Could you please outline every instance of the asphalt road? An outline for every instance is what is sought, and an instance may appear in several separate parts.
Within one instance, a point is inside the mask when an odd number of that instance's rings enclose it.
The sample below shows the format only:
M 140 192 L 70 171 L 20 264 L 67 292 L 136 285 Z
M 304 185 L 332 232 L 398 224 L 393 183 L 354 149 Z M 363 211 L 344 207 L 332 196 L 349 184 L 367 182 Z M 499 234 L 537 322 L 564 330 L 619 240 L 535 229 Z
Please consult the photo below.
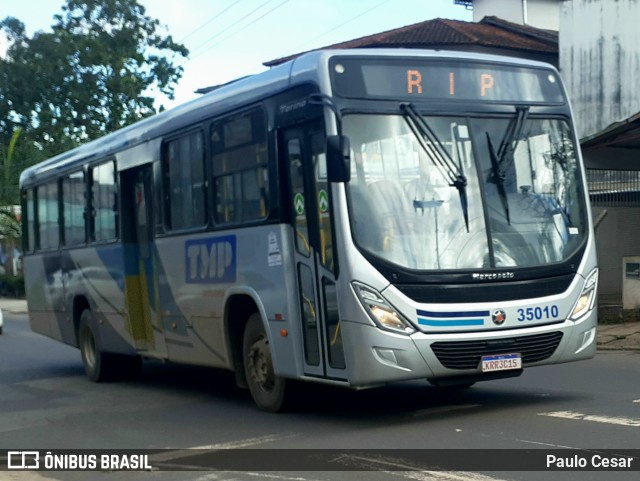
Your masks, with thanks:
M 0 450 L 47 449 L 171 449 L 151 458 L 152 463 L 165 469 L 186 464 L 196 466 L 193 471 L 109 472 L 0 472 L 0 479 L 33 481 L 54 480 L 195 480 L 200 481 L 266 479 L 276 481 L 365 480 L 530 480 L 637 479 L 640 466 L 640 452 L 632 453 L 635 472 L 547 471 L 545 466 L 530 472 L 531 464 L 524 463 L 521 470 L 493 470 L 495 458 L 504 455 L 505 462 L 528 450 L 550 453 L 571 448 L 586 458 L 640 448 L 640 352 L 602 352 L 590 361 L 527 370 L 521 378 L 481 383 L 465 391 L 442 391 L 423 382 L 411 382 L 360 392 L 320 386 L 304 387 L 296 412 L 276 415 L 258 412 L 247 393 L 236 388 L 231 373 L 195 367 L 146 362 L 141 379 L 122 383 L 92 384 L 85 379 L 78 351 L 31 332 L 23 315 L 5 314 L 5 332 L 0 337 Z M 323 450 L 322 457 L 332 470 L 314 471 L 307 469 L 263 472 L 251 460 L 239 471 L 200 470 L 201 463 L 186 448 L 200 448 L 199 455 L 225 448 L 267 449 L 261 457 L 284 467 L 312 452 L 294 449 Z M 445 457 L 473 460 L 482 467 L 482 456 L 467 450 L 488 448 L 487 468 L 436 471 L 410 457 L 414 450 L 464 450 L 443 452 Z M 381 456 L 377 449 L 398 449 Z

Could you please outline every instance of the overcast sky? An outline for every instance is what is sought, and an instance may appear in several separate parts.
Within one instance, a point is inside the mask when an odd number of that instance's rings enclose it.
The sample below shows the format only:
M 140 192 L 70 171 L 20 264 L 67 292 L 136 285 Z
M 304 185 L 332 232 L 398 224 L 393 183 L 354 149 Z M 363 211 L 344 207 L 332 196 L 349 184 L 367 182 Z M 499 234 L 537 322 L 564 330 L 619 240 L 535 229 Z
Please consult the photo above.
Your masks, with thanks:
M 179 62 L 184 64 L 184 74 L 175 92 L 175 102 L 159 99 L 167 108 L 198 96 L 193 93 L 198 88 L 227 82 L 236 78 L 264 70 L 262 62 L 295 53 L 392 29 L 438 17 L 472 21 L 472 13 L 463 6 L 455 5 L 453 0 L 178 0 L 139 0 L 147 9 L 147 15 L 156 18 L 165 25 L 175 40 L 184 44 L 191 52 L 189 60 Z M 13 16 L 24 22 L 29 33 L 39 30 L 48 30 L 53 22 L 53 15 L 61 12 L 64 0 L 19 0 L 2 2 L 0 17 Z M 4 39 L 0 39 L 0 56 L 5 52 Z

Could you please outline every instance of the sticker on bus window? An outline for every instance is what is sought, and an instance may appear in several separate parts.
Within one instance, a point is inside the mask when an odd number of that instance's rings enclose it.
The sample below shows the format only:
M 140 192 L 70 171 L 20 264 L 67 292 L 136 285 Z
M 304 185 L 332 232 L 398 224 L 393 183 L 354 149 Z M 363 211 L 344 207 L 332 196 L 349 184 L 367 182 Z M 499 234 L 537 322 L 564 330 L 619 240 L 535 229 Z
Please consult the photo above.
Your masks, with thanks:
M 282 265 L 282 257 L 278 242 L 276 232 L 270 232 L 268 236 L 268 264 L 270 267 L 275 266 Z
M 318 205 L 320 213 L 324 214 L 328 212 L 329 208 L 329 201 L 327 192 L 323 189 L 321 189 L 318 194 Z
M 293 204 L 294 202 L 294 209 L 297 215 L 299 216 L 303 216 L 305 212 L 304 198 L 303 194 L 299 193 L 296 193 L 294 197 Z

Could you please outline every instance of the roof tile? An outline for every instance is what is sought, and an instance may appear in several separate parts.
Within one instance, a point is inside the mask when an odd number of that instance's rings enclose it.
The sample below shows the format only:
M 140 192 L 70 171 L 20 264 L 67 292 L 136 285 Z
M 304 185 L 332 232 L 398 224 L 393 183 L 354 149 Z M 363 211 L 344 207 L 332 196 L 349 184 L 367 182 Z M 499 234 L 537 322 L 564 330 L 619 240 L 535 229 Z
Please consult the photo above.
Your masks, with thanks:
M 515 24 L 496 17 L 486 17 L 478 23 L 438 18 L 327 46 L 321 49 L 376 48 L 440 48 L 449 46 L 460 46 L 464 45 L 473 46 L 494 47 L 533 53 L 558 53 L 558 33 L 553 31 Z M 301 55 L 303 52 L 269 61 L 264 63 L 265 66 L 274 66 Z

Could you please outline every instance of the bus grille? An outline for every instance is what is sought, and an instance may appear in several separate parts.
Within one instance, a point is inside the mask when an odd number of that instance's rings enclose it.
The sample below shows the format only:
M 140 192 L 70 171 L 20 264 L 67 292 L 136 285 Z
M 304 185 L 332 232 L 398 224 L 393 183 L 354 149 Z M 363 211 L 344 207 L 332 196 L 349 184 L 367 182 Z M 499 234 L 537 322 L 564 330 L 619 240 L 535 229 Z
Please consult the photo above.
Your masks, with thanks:
M 576 274 L 532 280 L 501 282 L 486 282 L 471 284 L 467 283 L 445 284 L 394 284 L 401 292 L 414 301 L 420 303 L 442 303 L 457 304 L 461 302 L 498 302 L 555 295 L 565 292 L 570 286 Z
M 470 341 L 435 342 L 430 346 L 442 365 L 450 369 L 477 369 L 482 356 L 515 353 L 521 353 L 523 365 L 548 359 L 556 350 L 563 336 L 562 332 L 551 332 L 542 334 L 490 340 Z

